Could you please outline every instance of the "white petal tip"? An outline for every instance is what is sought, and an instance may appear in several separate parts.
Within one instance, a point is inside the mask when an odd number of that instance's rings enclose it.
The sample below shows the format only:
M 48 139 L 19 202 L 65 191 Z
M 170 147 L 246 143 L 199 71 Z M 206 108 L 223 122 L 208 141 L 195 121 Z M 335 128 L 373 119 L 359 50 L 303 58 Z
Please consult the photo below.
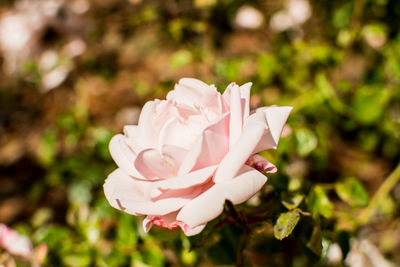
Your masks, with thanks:
M 284 106 L 286 107 L 272 107 L 265 109 L 265 112 L 266 118 L 271 135 L 276 145 L 278 144 L 283 128 L 290 113 L 293 108 L 294 107 L 290 107 Z
M 152 221 L 146 217 L 143 221 L 143 225 L 142 223 L 143 228 L 146 233 L 149 232 L 153 225 Z

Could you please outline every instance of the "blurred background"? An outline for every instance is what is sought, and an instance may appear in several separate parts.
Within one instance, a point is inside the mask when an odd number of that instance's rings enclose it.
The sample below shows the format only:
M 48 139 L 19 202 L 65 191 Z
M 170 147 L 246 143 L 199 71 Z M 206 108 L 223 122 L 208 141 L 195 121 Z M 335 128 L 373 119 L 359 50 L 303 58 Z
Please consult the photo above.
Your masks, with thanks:
M 389 176 L 400 160 L 400 1 L 394 0 L 288 0 L 284 1 L 268 0 L 164 0 L 1 0 L 0 8 L 0 220 L 30 239 L 35 247 L 46 243 L 47 253 L 42 266 L 232 266 L 236 264 L 247 266 L 381 266 L 400 266 L 400 174 L 398 169 Z M 235 223 L 219 225 L 219 218 L 209 224 L 205 231 L 198 236 L 187 238 L 178 230 L 171 231 L 154 227 L 148 235 L 143 232 L 140 218 L 124 214 L 111 208 L 105 198 L 102 189 L 105 178 L 116 167 L 108 153 L 108 143 L 112 135 L 122 131 L 123 125 L 136 124 L 143 104 L 149 100 L 164 97 L 181 77 L 194 77 L 215 85 L 222 92 L 231 81 L 238 83 L 253 82 L 251 108 L 274 104 L 294 106 L 278 150 L 263 153 L 278 167 L 278 173 L 269 175 L 269 181 L 262 191 L 237 209 L 244 214 L 268 214 L 265 219 L 251 225 L 251 234 Z M 279 216 L 302 211 L 297 225 L 281 235 L 273 230 Z M 0 253 L 0 263 L 30 266 L 26 259 L 11 255 L 4 248 Z

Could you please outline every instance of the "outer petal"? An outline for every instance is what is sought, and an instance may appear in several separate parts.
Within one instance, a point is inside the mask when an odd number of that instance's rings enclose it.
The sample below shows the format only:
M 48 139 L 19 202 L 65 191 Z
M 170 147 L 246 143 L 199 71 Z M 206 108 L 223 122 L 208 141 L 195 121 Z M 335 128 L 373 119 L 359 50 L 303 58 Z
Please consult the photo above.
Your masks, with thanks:
M 256 153 L 268 149 L 274 149 L 277 147 L 283 128 L 290 113 L 293 107 L 269 107 L 267 108 L 259 109 L 256 113 L 264 113 L 267 123 L 268 130 L 265 131 L 263 137 L 257 145 L 253 152 Z
M 229 146 L 232 147 L 236 142 L 240 136 L 241 134 L 243 122 L 242 108 L 240 92 L 239 86 L 234 83 L 232 83 L 228 86 L 227 90 L 230 90 L 230 110 L 231 116 L 230 114 L 229 135 Z
M 157 140 L 155 136 L 155 132 L 153 127 L 152 120 L 155 114 L 155 102 L 153 101 L 148 101 L 143 107 L 140 115 L 138 124 L 140 131 L 140 138 L 143 143 L 143 147 L 154 147 L 157 145 L 155 141 Z
M 218 165 L 214 165 L 199 170 L 188 173 L 178 177 L 164 180 L 154 183 L 150 194 L 152 197 L 156 197 L 161 194 L 165 191 L 170 190 L 176 190 L 188 188 L 200 185 L 204 183 L 211 178 L 215 171 Z
M 265 110 L 266 117 L 271 136 L 277 145 L 279 141 L 282 131 L 283 127 L 285 124 L 290 112 L 291 112 L 292 108 L 293 107 L 270 107 Z
M 134 153 L 137 155 L 143 148 L 140 139 L 140 131 L 138 126 L 136 125 L 128 125 L 124 126 L 124 136 L 126 137 L 125 140 L 126 143 L 132 151 Z
M 262 113 L 258 112 L 249 117 L 246 122 L 242 133 L 235 146 L 231 148 L 231 149 L 222 160 L 214 178 L 214 181 L 217 183 L 227 180 L 232 179 L 247 160 L 253 154 L 253 151 L 261 139 L 266 128 L 266 122 L 265 118 Z
M 248 166 L 243 166 L 240 171 L 238 176 L 231 180 L 216 184 L 207 191 L 183 206 L 183 207 L 178 214 L 177 219 L 192 227 L 204 224 L 218 216 L 223 210 L 223 206 L 226 199 L 230 200 L 234 204 L 238 204 L 247 200 L 262 188 L 267 179 L 265 176 L 256 170 Z
M 261 189 L 266 182 L 267 181 L 267 177 L 258 171 L 251 167 L 245 165 L 241 169 L 238 176 L 231 180 L 223 184 L 219 185 L 220 187 L 224 187 L 226 192 L 226 199 L 230 200 L 234 204 L 239 204 L 245 202 Z
M 143 214 L 158 215 L 163 215 L 178 210 L 191 199 L 179 197 L 163 199 L 156 201 L 151 201 L 149 197 L 150 186 L 152 182 L 134 179 L 125 174 L 121 169 L 117 169 L 109 175 L 103 187 L 105 195 L 111 206 L 130 214 L 137 215 Z
M 228 142 L 229 122 L 229 113 L 227 113 L 212 123 L 203 131 L 201 136 L 195 143 L 192 148 L 188 153 L 183 161 L 179 171 L 177 175 L 181 175 L 186 173 L 213 165 L 218 164 L 222 159 L 227 152 L 229 146 Z
M 215 183 L 234 177 L 239 169 L 247 160 L 250 156 L 256 153 L 267 149 L 276 148 L 282 130 L 288 116 L 292 108 L 290 107 L 272 107 L 264 109 L 260 109 L 246 119 L 242 134 L 236 144 L 228 153 L 222 161 L 218 169 L 214 178 Z
M 250 156 L 249 158 L 246 162 L 246 164 L 252 167 L 261 172 L 270 173 L 275 173 L 277 170 L 277 168 L 271 163 L 263 157 L 257 154 Z
M 191 236 L 199 234 L 205 227 L 206 225 L 206 223 L 202 224 L 201 224 L 194 227 L 190 227 L 189 225 L 185 224 L 184 225 L 182 228 L 186 236 Z
M 175 212 L 161 216 L 147 216 L 143 221 L 143 227 L 146 232 L 148 232 L 154 224 L 163 227 L 170 229 L 171 229 L 175 228 L 179 226 L 184 232 L 187 236 L 190 236 L 195 235 L 199 233 L 205 228 L 206 224 L 204 224 L 194 227 L 193 228 L 182 222 L 176 220 L 176 216 L 178 212 Z
M 249 115 L 250 107 L 250 92 L 252 84 L 251 82 L 250 82 L 240 86 L 240 93 L 242 101 L 244 100 L 243 119 L 243 121 L 245 121 Z
M 129 148 L 126 142 L 126 137 L 120 134 L 116 134 L 111 140 L 109 146 L 110 153 L 112 157 L 118 166 L 123 169 L 126 173 L 134 177 L 143 179 L 143 176 L 134 168 L 134 161 L 136 160 L 136 156 L 134 152 Z
M 207 191 L 197 197 L 188 203 L 182 208 L 178 214 L 177 219 L 183 222 L 192 227 L 195 227 L 199 225 L 205 224 L 213 219 L 217 217 L 222 213 L 224 204 L 226 198 L 225 195 L 226 193 L 223 187 L 219 186 L 216 184 Z

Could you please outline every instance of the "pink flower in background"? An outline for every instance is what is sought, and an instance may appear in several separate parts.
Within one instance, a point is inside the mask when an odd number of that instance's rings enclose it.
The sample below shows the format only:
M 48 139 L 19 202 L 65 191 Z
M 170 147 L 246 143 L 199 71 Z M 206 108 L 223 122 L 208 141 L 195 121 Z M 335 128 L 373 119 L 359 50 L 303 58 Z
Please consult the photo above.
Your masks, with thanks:
M 25 258 L 26 259 L 30 259 L 33 254 L 33 250 L 31 241 L 26 237 L 19 234 L 15 231 L 3 224 L 0 224 L 0 247 L 6 250 L 11 254 L 17 256 L 21 256 Z
M 206 84 L 196 79 L 184 78 L 175 86 L 174 90 L 168 93 L 166 100 L 156 100 L 147 102 L 143 108 L 137 125 L 124 126 L 124 135 L 120 134 L 113 137 L 110 143 L 110 152 L 119 168 L 110 174 L 104 185 L 105 196 L 113 207 L 133 215 L 147 215 L 142 225 L 147 232 L 154 224 L 171 229 L 179 226 L 188 235 L 195 235 L 202 231 L 208 222 L 222 213 L 225 200 L 229 200 L 234 204 L 243 203 L 261 189 L 267 179 L 263 172 L 275 172 L 276 168 L 269 161 L 255 153 L 268 149 L 276 149 L 284 125 L 292 107 L 268 107 L 260 108 L 250 115 L 249 104 L 251 82 L 241 86 L 231 83 L 222 95 L 216 90 L 215 86 Z

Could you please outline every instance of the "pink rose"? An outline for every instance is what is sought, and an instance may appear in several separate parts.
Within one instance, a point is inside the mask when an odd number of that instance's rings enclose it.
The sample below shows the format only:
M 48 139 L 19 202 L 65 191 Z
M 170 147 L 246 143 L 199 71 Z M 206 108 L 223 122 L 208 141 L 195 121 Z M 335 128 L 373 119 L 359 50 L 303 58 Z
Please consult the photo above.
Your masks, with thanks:
M 0 223 L 0 247 L 8 251 L 11 255 L 21 256 L 27 259 L 28 259 L 32 256 L 33 250 L 31 241 L 26 237 L 19 234 L 15 231 L 5 225 Z
M 253 114 L 249 113 L 250 82 L 241 86 L 231 83 L 222 96 L 213 85 L 208 85 L 196 79 L 184 78 L 176 84 L 174 90 L 168 93 L 167 100 L 156 100 L 147 102 L 144 106 L 137 125 L 124 126 L 124 135 L 120 134 L 113 137 L 110 143 L 110 153 L 119 167 L 109 175 L 104 185 L 105 196 L 113 207 L 133 215 L 147 215 L 143 222 L 144 229 L 148 231 L 154 224 L 171 229 L 179 226 L 188 235 L 195 235 L 202 231 L 208 222 L 218 216 L 223 210 L 225 200 L 229 200 L 234 204 L 243 203 L 261 189 L 267 179 L 263 172 L 275 172 L 276 168 L 269 161 L 255 153 L 268 149 L 276 149 L 282 130 L 292 107 L 268 107 L 257 109 Z

